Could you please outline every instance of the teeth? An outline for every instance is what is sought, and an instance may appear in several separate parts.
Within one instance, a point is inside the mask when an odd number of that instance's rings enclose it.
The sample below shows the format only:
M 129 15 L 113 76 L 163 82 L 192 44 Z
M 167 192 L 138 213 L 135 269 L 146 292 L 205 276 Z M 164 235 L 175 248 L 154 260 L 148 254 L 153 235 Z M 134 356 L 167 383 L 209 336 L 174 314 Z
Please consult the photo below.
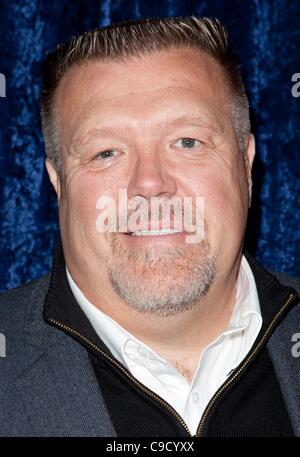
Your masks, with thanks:
M 155 236 L 172 234 L 176 233 L 180 233 L 180 231 L 171 229 L 163 229 L 159 230 L 139 230 L 130 234 L 133 236 Z

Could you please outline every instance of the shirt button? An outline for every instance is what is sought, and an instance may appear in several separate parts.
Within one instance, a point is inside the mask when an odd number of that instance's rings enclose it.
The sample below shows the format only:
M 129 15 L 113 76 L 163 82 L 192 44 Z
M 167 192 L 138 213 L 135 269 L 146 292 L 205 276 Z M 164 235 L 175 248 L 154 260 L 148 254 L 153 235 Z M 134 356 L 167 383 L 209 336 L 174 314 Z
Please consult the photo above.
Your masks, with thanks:
M 193 402 L 197 403 L 199 400 L 199 395 L 197 391 L 193 391 L 191 395 L 191 397 L 193 401 Z

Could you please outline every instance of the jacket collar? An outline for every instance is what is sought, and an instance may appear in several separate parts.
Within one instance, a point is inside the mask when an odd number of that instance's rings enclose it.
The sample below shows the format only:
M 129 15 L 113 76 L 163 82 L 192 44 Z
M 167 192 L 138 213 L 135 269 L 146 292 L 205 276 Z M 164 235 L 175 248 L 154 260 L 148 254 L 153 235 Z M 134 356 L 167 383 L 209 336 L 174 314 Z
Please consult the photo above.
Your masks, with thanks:
M 44 304 L 43 317 L 46 323 L 53 324 L 53 321 L 61 323 L 73 330 L 74 337 L 76 338 L 76 332 L 81 333 L 94 344 L 98 346 L 103 351 L 113 358 L 113 356 L 109 350 L 99 337 L 92 326 L 76 300 L 70 288 L 66 273 L 64 254 L 61 240 L 59 240 L 57 248 L 54 254 L 53 263 L 49 287 Z
M 45 322 L 52 323 L 55 321 L 62 323 L 87 337 L 91 342 L 99 347 L 111 357 L 114 358 L 112 354 L 97 334 L 77 302 L 70 288 L 66 273 L 64 255 L 61 241 L 60 239 L 53 260 L 53 264 L 49 288 L 44 304 L 44 310 L 43 314 Z M 280 283 L 277 278 L 260 265 L 250 253 L 245 250 L 244 254 L 250 266 L 254 276 L 260 304 L 263 321 L 261 330 L 257 338 L 265 331 L 276 314 L 292 294 L 299 299 L 297 292 L 292 288 Z M 290 308 L 296 301 L 291 299 L 291 303 L 285 310 L 280 319 L 284 317 Z
M 67 286 L 65 277 L 61 275 L 62 271 L 63 252 L 60 242 L 54 256 L 51 274 L 37 281 L 32 293 L 30 310 L 27 316 L 24 328 L 25 341 L 29 343 L 29 347 L 24 345 L 24 355 L 19 357 L 14 385 L 20 402 L 24 405 L 28 418 L 29 436 L 66 436 L 90 437 L 105 436 L 114 437 L 116 434 L 91 363 L 88 352 L 84 346 L 71 337 L 66 337 L 64 332 L 47 322 L 44 318 L 49 313 L 61 318 L 61 311 L 65 320 L 72 324 L 76 315 L 76 323 L 80 326 L 85 326 L 86 333 L 94 331 L 80 313 L 73 298 Z

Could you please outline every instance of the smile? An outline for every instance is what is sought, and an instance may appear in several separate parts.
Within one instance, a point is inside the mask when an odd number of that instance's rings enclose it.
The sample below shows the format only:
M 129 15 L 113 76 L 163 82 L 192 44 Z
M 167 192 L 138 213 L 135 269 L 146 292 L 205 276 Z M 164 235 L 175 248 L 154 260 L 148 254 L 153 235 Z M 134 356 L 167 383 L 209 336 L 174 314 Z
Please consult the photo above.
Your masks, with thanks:
M 159 230 L 138 230 L 129 234 L 129 235 L 134 236 L 157 236 L 168 235 L 177 233 L 181 233 L 180 231 L 172 229 L 161 229 Z

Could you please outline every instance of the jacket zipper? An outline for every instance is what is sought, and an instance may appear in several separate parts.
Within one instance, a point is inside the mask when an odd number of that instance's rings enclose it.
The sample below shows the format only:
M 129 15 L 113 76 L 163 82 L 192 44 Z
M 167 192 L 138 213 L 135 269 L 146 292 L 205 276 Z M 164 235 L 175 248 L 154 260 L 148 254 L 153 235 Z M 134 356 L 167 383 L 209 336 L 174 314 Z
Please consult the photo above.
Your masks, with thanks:
M 121 371 L 141 390 L 158 402 L 174 416 L 187 432 L 190 437 L 199 437 L 203 435 L 207 419 L 215 403 L 225 390 L 237 379 L 250 363 L 265 341 L 278 319 L 295 297 L 295 295 L 291 293 L 288 299 L 272 320 L 259 342 L 247 357 L 242 365 L 218 390 L 211 399 L 204 411 L 195 435 L 192 435 L 186 423 L 173 407 L 156 394 L 141 383 L 134 377 L 130 373 L 121 363 L 113 359 L 87 338 L 77 331 L 66 325 L 49 317 L 48 321 L 60 328 L 76 336 L 83 341 L 90 347 L 103 356 L 107 360 Z
M 93 349 L 100 354 L 107 360 L 111 363 L 116 366 L 137 386 L 144 392 L 157 401 L 169 411 L 185 429 L 190 436 L 192 436 L 187 425 L 181 416 L 177 413 L 175 409 L 160 397 L 153 392 L 141 383 L 134 377 L 131 374 L 122 364 L 117 361 L 113 359 L 92 342 L 81 334 L 75 330 L 64 324 L 51 318 L 48 318 L 48 321 L 60 328 L 61 328 L 67 331 L 71 334 L 75 335 L 87 344 Z
M 264 343 L 277 321 L 285 310 L 296 296 L 292 292 L 288 299 L 281 308 L 276 314 L 267 328 L 264 334 L 260 340 L 255 347 L 246 358 L 241 366 L 218 390 L 211 399 L 208 404 L 204 411 L 195 435 L 197 437 L 203 436 L 207 419 L 214 405 L 218 399 L 222 394 L 242 373 L 247 367 L 253 359 Z

